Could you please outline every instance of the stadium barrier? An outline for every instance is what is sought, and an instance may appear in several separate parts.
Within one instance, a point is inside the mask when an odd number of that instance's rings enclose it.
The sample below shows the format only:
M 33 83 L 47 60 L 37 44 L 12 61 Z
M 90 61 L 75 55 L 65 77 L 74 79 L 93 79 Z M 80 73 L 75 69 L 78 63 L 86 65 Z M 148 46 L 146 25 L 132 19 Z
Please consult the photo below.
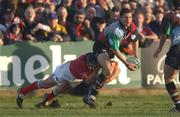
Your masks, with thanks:
M 12 45 L 4 46 L 0 47 L 0 88 L 12 88 L 21 86 L 26 85 L 40 79 L 45 78 L 56 68 L 56 66 L 70 60 L 74 59 L 81 54 L 85 53 L 90 52 L 94 42 L 88 41 L 84 41 L 82 42 L 73 42 L 57 43 L 53 42 L 41 43 L 25 42 L 19 43 Z M 121 69 L 121 74 L 119 74 L 118 78 L 106 85 L 106 87 L 113 88 L 130 88 L 151 87 L 162 87 L 163 83 L 164 83 L 163 78 L 163 74 L 162 70 L 163 66 L 166 49 L 169 44 L 169 42 L 166 44 L 160 58 L 156 60 L 156 59 L 152 58 L 152 53 L 153 55 L 154 50 L 157 46 L 157 42 L 155 42 L 149 47 L 144 49 L 140 49 L 140 54 L 142 61 L 142 67 L 135 72 L 130 71 L 126 68 L 124 64 L 119 61 L 119 66 Z M 179 81 L 176 82 L 179 83 Z
M 142 87 L 153 88 L 164 88 L 164 84 L 165 84 L 163 71 L 164 65 L 166 54 L 168 50 L 170 45 L 170 41 L 166 41 L 166 42 L 163 47 L 162 51 L 159 55 L 157 59 L 153 58 L 153 54 L 158 46 L 159 46 L 159 41 L 154 41 L 152 45 L 146 48 L 141 49 L 141 60 L 142 64 L 141 69 Z M 175 80 L 174 80 L 176 84 L 179 84 L 180 84 L 179 76 L 177 76 Z M 180 85 L 176 85 L 178 86 Z

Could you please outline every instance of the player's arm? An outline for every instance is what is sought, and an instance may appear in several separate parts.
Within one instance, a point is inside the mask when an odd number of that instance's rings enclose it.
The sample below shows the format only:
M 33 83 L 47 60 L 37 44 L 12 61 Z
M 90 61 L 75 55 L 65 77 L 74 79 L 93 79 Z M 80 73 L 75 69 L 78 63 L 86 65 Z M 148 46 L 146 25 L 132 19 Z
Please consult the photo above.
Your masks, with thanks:
M 118 40 L 121 40 L 123 37 L 123 30 L 121 29 L 116 29 L 114 33 L 111 33 L 107 34 L 108 42 L 110 46 L 110 49 L 116 57 L 124 63 L 129 70 L 134 71 L 136 70 L 135 66 L 137 65 L 130 63 L 126 61 L 126 59 L 122 54 L 119 49 L 120 45 L 120 41 Z

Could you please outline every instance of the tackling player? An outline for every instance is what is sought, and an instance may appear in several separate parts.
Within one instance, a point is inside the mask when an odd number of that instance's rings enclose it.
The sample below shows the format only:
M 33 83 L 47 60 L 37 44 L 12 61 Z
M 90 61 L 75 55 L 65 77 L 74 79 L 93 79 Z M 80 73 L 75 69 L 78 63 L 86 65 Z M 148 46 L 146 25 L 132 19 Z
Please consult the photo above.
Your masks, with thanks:
M 89 82 L 92 82 L 94 77 L 97 73 L 99 69 L 98 65 L 94 60 L 92 57 L 92 53 L 88 53 L 84 55 L 82 55 L 76 59 L 71 61 L 69 61 L 61 65 L 57 66 L 57 67 L 53 74 L 48 77 L 48 78 L 44 80 L 40 80 L 33 83 L 23 88 L 19 89 L 16 99 L 17 106 L 20 108 L 22 108 L 22 103 L 25 95 L 29 92 L 35 90 L 44 88 L 45 89 L 58 85 L 48 96 L 47 94 L 46 101 L 52 100 L 51 99 L 56 96 L 60 93 L 64 93 L 66 91 L 71 88 L 71 86 L 70 82 L 75 80 L 76 79 L 89 80 Z M 60 88 L 60 90 L 58 89 L 56 88 Z M 116 68 L 118 69 L 117 66 Z
M 167 90 L 175 105 L 175 107 L 170 111 L 176 112 L 180 112 L 180 97 L 177 90 L 176 86 L 174 83 L 173 78 L 174 80 L 180 70 L 180 0 L 172 0 L 173 3 L 175 8 L 174 10 L 167 13 L 162 22 L 162 35 L 160 41 L 159 47 L 156 50 L 153 56 L 157 58 L 162 49 L 163 46 L 167 38 L 170 37 L 171 41 L 171 45 L 166 57 L 165 61 L 164 70 L 164 75 L 166 90 Z M 180 76 L 180 71 L 179 73 L 179 78 Z
M 65 85 L 61 83 L 61 85 L 56 85 L 54 89 L 50 92 L 52 93 L 45 93 L 42 100 L 35 105 L 36 107 L 40 108 L 49 106 L 55 108 L 59 108 L 60 106 L 57 99 L 53 100 L 52 99 L 60 94 L 63 94 L 65 91 L 70 90 L 70 92 L 69 93 L 73 95 L 77 95 L 82 96 L 86 94 L 90 85 L 90 84 L 94 82 L 97 74 L 90 74 L 90 76 L 88 76 L 88 79 L 82 81 L 81 83 L 74 87 L 72 87 L 70 83 L 68 87 L 68 85 Z M 117 78 L 117 77 L 120 72 L 120 70 L 118 66 L 118 63 L 114 61 L 111 62 L 111 63 L 113 67 L 113 72 L 109 78 L 103 83 L 106 84 L 110 82 L 114 79 Z M 55 92 L 56 95 L 55 96 L 53 92 Z
M 120 10 L 120 18 L 118 22 L 113 23 L 107 27 L 105 29 L 99 36 L 93 47 L 93 54 L 101 68 L 102 68 L 102 72 L 98 77 L 95 82 L 92 86 L 90 86 L 88 93 L 83 97 L 83 101 L 91 107 L 95 107 L 95 101 L 96 95 L 101 88 L 102 88 L 104 84 L 102 83 L 112 74 L 112 70 L 111 59 L 115 56 L 124 63 L 129 70 L 134 71 L 136 70 L 136 65 L 126 61 L 126 59 L 121 53 L 119 49 L 121 45 L 124 41 L 130 40 L 132 42 L 133 52 L 134 57 L 137 57 L 138 55 L 138 42 L 136 36 L 136 27 L 134 23 L 132 21 L 132 13 L 130 9 L 124 8 Z

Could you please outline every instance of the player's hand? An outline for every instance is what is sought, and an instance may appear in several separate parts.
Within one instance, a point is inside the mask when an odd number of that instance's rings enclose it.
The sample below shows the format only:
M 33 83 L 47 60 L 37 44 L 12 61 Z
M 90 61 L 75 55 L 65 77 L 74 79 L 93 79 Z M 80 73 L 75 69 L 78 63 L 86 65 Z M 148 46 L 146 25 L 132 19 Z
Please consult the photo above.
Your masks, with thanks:
M 136 68 L 136 64 L 135 64 L 129 62 L 127 63 L 127 67 L 130 71 L 134 71 L 138 68 Z
M 157 58 L 162 49 L 158 48 L 157 48 L 153 55 L 154 58 Z

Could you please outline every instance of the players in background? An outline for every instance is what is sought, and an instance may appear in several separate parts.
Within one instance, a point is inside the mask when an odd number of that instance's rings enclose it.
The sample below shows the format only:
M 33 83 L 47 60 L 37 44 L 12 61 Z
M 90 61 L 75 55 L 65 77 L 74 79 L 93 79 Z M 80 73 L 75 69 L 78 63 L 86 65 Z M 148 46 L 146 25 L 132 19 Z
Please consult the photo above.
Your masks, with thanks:
M 153 56 L 156 57 L 158 57 L 159 53 L 160 53 L 165 42 L 168 37 L 170 37 L 171 41 L 171 45 L 166 57 L 165 62 L 164 69 L 164 73 L 165 85 L 167 90 L 175 105 L 175 107 L 170 111 L 175 112 L 180 112 L 180 97 L 177 90 L 176 86 L 173 80 L 174 79 L 177 77 L 178 71 L 180 71 L 180 4 L 180 0 L 172 0 L 173 3 L 175 8 L 174 10 L 167 13 L 163 19 L 162 24 L 162 33 L 159 46 L 156 50 Z M 180 72 L 179 73 L 179 78 L 180 76 Z
M 44 106 L 45 103 L 50 100 L 56 96 L 61 93 L 61 94 L 65 92 L 71 88 L 71 82 L 77 79 L 87 80 L 86 83 L 90 83 L 94 81 L 93 80 L 98 72 L 99 68 L 99 67 L 92 57 L 91 58 L 92 53 L 88 53 L 84 55 L 82 55 L 76 59 L 71 61 L 69 61 L 61 65 L 57 66 L 57 67 L 53 74 L 51 74 L 48 78 L 44 80 L 40 80 L 33 83 L 23 88 L 19 89 L 16 99 L 17 106 L 20 108 L 22 108 L 22 103 L 25 95 L 31 91 L 44 88 L 45 89 L 52 87 L 56 85 L 56 86 L 53 91 L 49 94 L 46 94 L 43 101 L 38 105 L 35 106 Z M 112 62 L 112 66 L 114 66 L 113 70 L 115 67 L 116 69 L 116 76 L 112 75 L 105 83 L 110 81 L 113 79 L 111 78 L 116 78 L 119 73 L 119 70 L 117 66 L 118 66 L 116 62 Z M 114 71 L 113 73 L 115 74 Z M 80 68 L 82 69 L 79 69 Z
M 96 59 L 98 63 L 101 67 L 102 68 L 102 72 L 96 79 L 95 83 L 91 85 L 87 94 L 83 97 L 83 101 L 91 107 L 95 107 L 96 104 L 95 99 L 98 92 L 103 86 L 104 85 L 103 83 L 112 73 L 111 57 L 112 58 L 115 56 L 124 63 L 129 70 L 134 71 L 136 70 L 136 65 L 126 61 L 126 59 L 122 54 L 119 49 L 121 44 L 124 41 L 128 40 L 132 42 L 133 53 L 134 57 L 137 57 L 138 55 L 138 42 L 136 36 L 136 27 L 134 23 L 132 21 L 132 13 L 130 9 L 124 8 L 120 10 L 120 18 L 118 22 L 113 23 L 107 27 L 105 29 L 99 36 L 93 47 L 93 54 Z

